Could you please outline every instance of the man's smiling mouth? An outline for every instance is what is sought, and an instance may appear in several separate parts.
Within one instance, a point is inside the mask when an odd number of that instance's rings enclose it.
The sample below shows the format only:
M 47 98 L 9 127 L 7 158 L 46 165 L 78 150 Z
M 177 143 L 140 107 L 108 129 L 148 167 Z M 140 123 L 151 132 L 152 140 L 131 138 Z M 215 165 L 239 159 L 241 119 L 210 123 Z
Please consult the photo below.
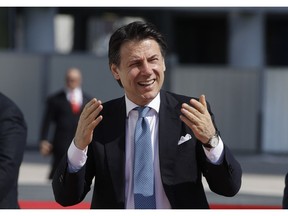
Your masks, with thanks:
M 151 80 L 138 82 L 139 85 L 143 86 L 147 86 L 152 85 L 155 81 L 155 79 L 153 79 Z

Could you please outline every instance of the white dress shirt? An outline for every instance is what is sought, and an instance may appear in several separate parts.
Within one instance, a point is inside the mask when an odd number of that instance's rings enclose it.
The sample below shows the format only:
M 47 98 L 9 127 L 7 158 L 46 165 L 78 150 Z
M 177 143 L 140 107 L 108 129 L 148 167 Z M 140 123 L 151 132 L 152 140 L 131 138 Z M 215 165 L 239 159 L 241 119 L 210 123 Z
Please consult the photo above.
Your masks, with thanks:
M 134 108 L 138 106 L 131 101 L 125 96 L 126 106 L 126 113 L 127 117 L 126 124 L 126 144 L 125 173 L 125 208 L 130 209 L 134 209 L 133 179 L 133 172 L 134 150 L 134 132 L 136 124 L 138 117 L 138 113 Z M 160 105 L 160 94 L 158 94 L 156 98 L 147 105 L 152 108 L 148 113 L 146 117 L 150 125 L 151 134 L 152 138 L 152 148 L 154 157 L 155 185 L 156 207 L 158 209 L 170 209 L 171 206 L 167 197 L 164 190 L 161 179 L 160 174 L 159 158 L 158 149 L 158 136 L 159 114 L 158 116 Z M 69 172 L 76 172 L 85 164 L 87 157 L 86 155 L 88 146 L 84 151 L 78 149 L 75 145 L 73 140 L 68 150 L 68 156 Z M 216 164 L 222 162 L 223 143 L 220 137 L 218 146 L 214 148 L 209 151 L 203 147 L 207 157 L 212 163 Z
M 72 90 L 68 89 L 66 89 L 66 97 L 69 102 L 74 102 L 80 105 L 81 107 L 83 102 L 83 97 L 81 88 L 76 88 Z

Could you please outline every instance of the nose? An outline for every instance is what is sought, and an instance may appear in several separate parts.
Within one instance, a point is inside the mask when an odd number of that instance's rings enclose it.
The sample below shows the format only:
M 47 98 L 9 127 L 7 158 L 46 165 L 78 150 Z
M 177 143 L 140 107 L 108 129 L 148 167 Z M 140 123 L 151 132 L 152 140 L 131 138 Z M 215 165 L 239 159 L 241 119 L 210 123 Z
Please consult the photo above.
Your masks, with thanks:
M 143 63 L 141 69 L 141 73 L 149 75 L 153 73 L 152 67 L 151 66 L 147 60 L 143 61 Z

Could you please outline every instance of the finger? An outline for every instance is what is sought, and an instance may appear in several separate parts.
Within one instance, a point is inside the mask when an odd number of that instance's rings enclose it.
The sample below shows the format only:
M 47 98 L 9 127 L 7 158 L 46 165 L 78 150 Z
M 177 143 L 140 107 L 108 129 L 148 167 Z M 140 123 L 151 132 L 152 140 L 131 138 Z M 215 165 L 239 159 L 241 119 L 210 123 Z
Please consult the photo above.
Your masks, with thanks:
M 90 115 L 96 112 L 94 111 L 98 109 L 97 108 L 103 103 L 101 101 L 96 99 L 97 98 L 93 98 L 91 101 L 86 104 L 80 117 L 81 119 L 81 117 L 85 119 L 88 118 L 89 118 Z M 96 117 L 95 115 L 94 119 Z
M 103 118 L 101 114 L 100 117 L 99 115 L 95 120 L 95 118 L 90 121 L 90 119 L 82 120 L 84 121 L 79 124 L 78 125 L 74 139 L 74 142 L 77 147 L 82 150 L 86 148 L 92 140 L 93 132 L 93 131 L 97 125 L 101 122 Z M 92 116 L 91 114 L 90 116 Z M 102 108 L 102 105 L 101 106 Z
M 92 99 L 85 105 L 84 110 L 86 107 L 86 109 L 96 102 L 97 100 L 98 99 L 94 98 Z
M 200 120 L 199 116 L 199 112 L 197 110 L 186 104 L 183 104 L 181 111 L 183 115 L 183 117 L 186 117 L 187 121 L 189 121 L 193 124 L 198 124 L 198 123 Z
M 191 129 L 195 135 L 198 135 L 198 126 L 191 121 L 186 117 L 182 115 L 180 115 L 180 119 L 190 128 L 191 128 Z
M 93 130 L 94 130 L 97 125 L 102 121 L 103 117 L 101 114 L 100 116 L 99 116 L 93 121 L 91 123 L 88 127 L 88 129 Z
M 90 123 L 94 121 L 99 114 L 103 108 L 104 107 L 100 104 L 98 107 L 94 107 L 94 111 L 93 109 L 92 112 L 88 115 L 86 119 L 88 123 L 89 121 Z
M 93 105 L 95 106 L 95 103 L 98 101 L 96 100 L 98 99 L 94 98 L 90 100 L 84 107 L 82 112 L 80 116 L 80 118 L 85 118 L 91 113 L 93 109 L 90 108 L 94 106 Z
M 202 114 L 196 109 L 193 107 L 185 103 L 183 103 L 182 106 L 181 112 L 190 119 L 191 117 L 191 120 L 196 121 L 200 120 Z
M 192 130 L 197 139 L 198 139 L 202 142 L 205 142 L 206 143 L 207 139 L 206 132 L 205 134 L 205 129 L 202 129 L 204 128 L 200 126 L 202 125 L 197 125 L 190 121 L 189 119 L 182 115 L 180 115 L 180 119 Z
M 207 108 L 206 99 L 204 94 L 200 96 L 199 100 L 202 105 L 206 108 Z
M 201 97 L 200 95 L 199 101 L 195 100 L 196 99 L 191 99 L 190 102 L 191 105 L 202 114 L 205 114 L 206 110 L 207 110 L 206 105 L 205 97 L 201 99 Z
M 180 115 L 180 118 L 187 126 L 191 128 L 194 124 L 185 116 L 184 115 Z

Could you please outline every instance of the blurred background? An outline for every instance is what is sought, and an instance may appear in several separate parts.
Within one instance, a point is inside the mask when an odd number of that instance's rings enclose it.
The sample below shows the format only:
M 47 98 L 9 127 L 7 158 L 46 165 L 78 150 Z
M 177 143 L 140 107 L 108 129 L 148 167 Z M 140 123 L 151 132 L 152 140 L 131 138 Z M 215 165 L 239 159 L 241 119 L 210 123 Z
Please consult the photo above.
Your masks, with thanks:
M 0 91 L 12 98 L 22 110 L 28 125 L 27 156 L 23 159 L 36 162 L 31 157 L 33 151 L 38 153 L 40 123 L 44 109 L 44 103 L 47 96 L 63 87 L 65 70 L 72 66 L 79 67 L 83 73 L 83 88 L 91 95 L 103 101 L 122 96 L 123 92 L 109 71 L 107 53 L 109 37 L 115 28 L 135 20 L 145 20 L 154 23 L 166 37 L 169 49 L 166 61 L 166 78 L 164 89 L 196 97 L 204 93 L 211 106 L 223 139 L 243 163 L 244 172 L 261 172 L 269 175 L 273 172 L 277 172 L 278 179 L 277 200 L 271 204 L 280 204 L 286 169 L 288 150 L 288 44 L 288 8 L 284 7 L 125 7 L 0 7 Z M 45 164 L 48 160 L 39 158 Z M 272 163 L 276 166 L 269 167 Z

